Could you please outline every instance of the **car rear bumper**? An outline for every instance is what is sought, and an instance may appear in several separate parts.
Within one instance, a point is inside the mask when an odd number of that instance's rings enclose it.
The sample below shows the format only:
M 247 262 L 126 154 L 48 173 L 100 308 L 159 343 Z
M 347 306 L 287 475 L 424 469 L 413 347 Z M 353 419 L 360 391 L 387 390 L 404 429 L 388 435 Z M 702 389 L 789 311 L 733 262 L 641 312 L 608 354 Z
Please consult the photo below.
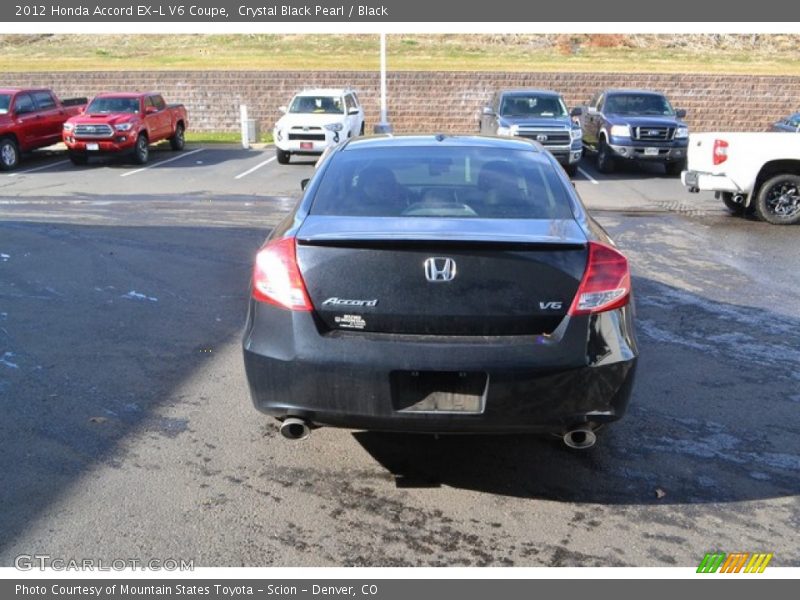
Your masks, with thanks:
M 736 193 L 742 193 L 743 191 L 733 180 L 724 175 L 689 170 L 682 172 L 681 179 L 684 186 L 688 188 L 690 192 L 707 191 L 712 191 Z
M 244 341 L 244 360 L 252 401 L 257 409 L 277 418 L 300 417 L 314 424 L 387 431 L 462 433 L 560 432 L 579 424 L 610 422 L 623 416 L 630 397 L 636 368 L 637 352 L 630 307 L 589 317 L 566 318 L 553 334 L 546 336 L 453 337 L 336 332 L 321 333 L 311 313 L 293 313 L 252 301 Z M 487 374 L 481 409 L 473 413 L 449 412 L 410 412 L 398 401 L 397 376 L 416 372 Z

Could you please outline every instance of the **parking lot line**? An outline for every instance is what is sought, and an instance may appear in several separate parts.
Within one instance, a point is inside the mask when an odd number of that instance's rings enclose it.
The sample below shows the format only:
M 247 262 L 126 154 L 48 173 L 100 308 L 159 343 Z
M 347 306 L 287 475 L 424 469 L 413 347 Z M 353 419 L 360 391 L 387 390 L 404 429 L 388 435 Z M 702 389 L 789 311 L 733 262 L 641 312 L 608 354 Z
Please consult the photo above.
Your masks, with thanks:
M 579 167 L 577 168 L 578 172 L 580 173 L 592 183 L 592 184 L 597 185 L 600 183 L 596 180 L 588 173 L 583 169 Z
M 182 153 L 178 155 L 168 159 L 153 163 L 147 166 L 131 171 L 127 171 L 119 176 L 124 177 L 129 176 L 141 172 L 150 168 L 168 163 L 197 153 L 206 149 L 204 148 L 200 148 L 186 153 Z
M 234 179 L 238 180 L 248 175 L 262 167 L 276 160 L 276 156 L 266 160 L 258 164 L 244 172 L 241 173 L 235 176 Z
M 70 162 L 69 160 L 56 161 L 57 162 L 21 171 L 18 171 L 10 173 L 6 176 L 12 177 L 18 175 L 37 171 L 63 164 Z

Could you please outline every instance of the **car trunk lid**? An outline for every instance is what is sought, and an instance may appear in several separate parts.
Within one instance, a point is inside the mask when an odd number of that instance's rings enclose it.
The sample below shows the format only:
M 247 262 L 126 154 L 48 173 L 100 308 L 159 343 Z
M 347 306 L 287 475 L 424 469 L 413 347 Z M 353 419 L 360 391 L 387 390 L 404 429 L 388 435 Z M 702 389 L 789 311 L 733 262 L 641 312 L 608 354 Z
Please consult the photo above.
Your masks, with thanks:
M 577 223 L 571 220 L 396 218 L 309 216 L 297 234 L 297 261 L 316 312 L 327 329 L 427 335 L 523 335 L 550 333 L 565 316 L 585 270 L 587 255 L 586 237 Z

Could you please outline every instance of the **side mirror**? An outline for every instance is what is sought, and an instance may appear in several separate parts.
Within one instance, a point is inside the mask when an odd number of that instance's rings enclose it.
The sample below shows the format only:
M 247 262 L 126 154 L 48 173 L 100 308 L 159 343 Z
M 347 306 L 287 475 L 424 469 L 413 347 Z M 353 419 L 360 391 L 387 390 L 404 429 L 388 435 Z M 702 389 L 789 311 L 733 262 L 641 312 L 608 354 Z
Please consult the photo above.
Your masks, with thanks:
M 280 112 L 285 114 L 287 111 L 288 110 L 286 106 L 281 106 L 278 108 L 279 112 Z
M 575 117 L 577 117 L 583 114 L 583 111 L 581 107 L 574 107 L 570 112 L 570 116 Z
M 687 114 L 685 109 L 677 109 L 676 112 L 676 117 L 680 119 L 682 119 L 686 117 L 686 113 Z
M 304 178 L 306 179 L 302 179 L 300 183 L 301 189 L 302 190 L 304 191 L 310 181 L 310 178 Z
M 147 106 L 145 109 L 145 114 L 153 114 L 157 112 L 158 112 L 158 108 L 154 106 Z
M 495 114 L 491 107 L 487 106 L 484 106 L 482 110 L 482 115 L 489 116 L 494 116 Z
M 358 115 L 360 111 L 359 110 L 358 108 L 352 108 L 348 110 L 348 115 Z

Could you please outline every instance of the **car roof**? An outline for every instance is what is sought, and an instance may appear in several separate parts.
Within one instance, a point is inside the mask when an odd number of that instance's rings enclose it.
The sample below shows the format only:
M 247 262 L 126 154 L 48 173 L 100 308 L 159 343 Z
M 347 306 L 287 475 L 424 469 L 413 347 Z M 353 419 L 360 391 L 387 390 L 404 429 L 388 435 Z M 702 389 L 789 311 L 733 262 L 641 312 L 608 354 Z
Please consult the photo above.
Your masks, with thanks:
M 651 90 L 632 88 L 614 88 L 605 90 L 606 95 L 612 94 L 623 93 L 629 93 L 638 94 L 649 95 L 666 96 L 661 92 Z
M 104 92 L 96 95 L 95 98 L 140 98 L 146 96 L 162 95 L 157 92 Z
M 349 93 L 353 93 L 354 90 L 347 88 L 313 88 L 304 90 L 296 94 L 296 96 L 310 96 L 314 95 L 323 96 L 340 96 Z
M 540 146 L 535 142 L 522 138 L 518 138 L 472 135 L 454 135 L 438 134 L 436 135 L 387 135 L 363 137 L 356 138 L 348 141 L 343 149 L 344 151 L 383 148 L 412 147 L 463 147 L 496 148 L 511 150 L 525 150 L 535 152 L 540 152 Z
M 26 92 L 51 91 L 46 88 L 28 88 L 10 87 L 8 88 L 0 88 L 0 93 L 4 94 L 8 94 L 12 95 L 21 92 Z
M 516 95 L 529 94 L 542 95 L 561 96 L 561 94 L 553 90 L 542 89 L 536 88 L 512 88 L 508 89 L 503 89 L 499 92 L 504 95 Z

